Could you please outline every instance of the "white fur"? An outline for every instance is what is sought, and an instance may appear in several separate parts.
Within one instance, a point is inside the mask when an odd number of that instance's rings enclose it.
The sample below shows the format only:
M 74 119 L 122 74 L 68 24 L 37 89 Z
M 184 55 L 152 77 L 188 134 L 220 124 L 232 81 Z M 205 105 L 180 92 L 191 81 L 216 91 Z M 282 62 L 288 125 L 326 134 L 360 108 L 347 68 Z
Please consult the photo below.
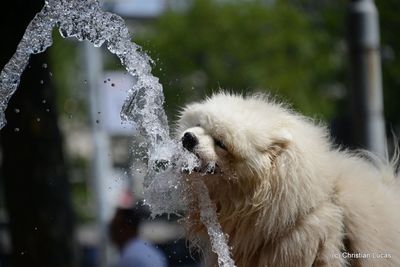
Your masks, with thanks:
M 400 191 L 395 181 L 393 172 L 388 172 L 386 166 L 379 167 L 359 155 L 333 148 L 325 128 L 262 95 L 243 96 L 220 93 L 202 102 L 191 104 L 184 108 L 178 122 L 177 133 L 179 138 L 186 132 L 193 132 L 200 141 L 193 151 L 205 165 L 216 162 L 217 168 L 214 174 L 191 173 L 185 180 L 198 177 L 204 180 L 218 209 L 218 219 L 225 233 L 229 234 L 229 244 L 232 248 L 233 257 L 238 267 L 297 266 L 400 266 Z M 187 220 L 191 237 L 205 234 L 199 221 L 196 201 L 194 198 Z M 215 140 L 220 140 L 226 146 L 226 150 L 215 145 Z M 391 258 L 379 259 L 371 258 L 383 255 Z M 349 260 L 348 255 L 359 258 Z M 189 187 L 189 191 L 197 189 Z

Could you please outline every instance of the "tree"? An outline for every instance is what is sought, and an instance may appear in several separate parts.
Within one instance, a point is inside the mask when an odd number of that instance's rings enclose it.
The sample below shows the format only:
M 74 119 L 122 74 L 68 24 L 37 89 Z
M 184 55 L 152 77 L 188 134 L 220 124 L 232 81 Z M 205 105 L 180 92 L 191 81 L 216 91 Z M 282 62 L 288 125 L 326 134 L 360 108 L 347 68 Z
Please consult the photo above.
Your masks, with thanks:
M 20 86 L 11 100 L 6 113 L 8 123 L 1 132 L 2 163 L 1 170 L 1 175 L 11 235 L 12 251 L 12 267 L 32 266 L 39 267 L 62 267 L 71 266 L 73 258 L 72 254 L 72 213 L 69 196 L 68 183 L 63 155 L 61 134 L 57 122 L 57 113 L 55 107 L 55 93 L 46 65 L 48 61 L 47 52 L 33 57 L 28 68 L 23 75 Z M 18 0 L 4 2 L 0 25 L 3 42 L 0 65 L 4 66 L 14 52 L 19 41 L 27 25 L 34 15 L 44 5 L 43 1 L 29 1 Z
M 160 17 L 151 30 L 136 38 L 156 61 L 154 72 L 164 86 L 168 112 L 175 115 L 177 108 L 187 101 L 193 100 L 210 93 L 220 87 L 233 91 L 267 91 L 286 99 L 297 109 L 307 114 L 317 114 L 322 117 L 328 118 L 334 113 L 336 97 L 332 97 L 332 84 L 337 84 L 337 73 L 342 64 L 337 47 L 337 40 L 326 31 L 321 23 L 312 19 L 305 10 L 285 1 L 277 1 L 273 4 L 266 4 L 261 1 L 231 1 L 195 0 L 190 8 L 184 12 L 173 10 Z
M 400 125 L 400 119 L 398 105 L 398 99 L 400 99 L 400 53 L 399 55 L 400 47 L 400 35 L 397 33 L 400 26 L 400 18 L 397 11 L 400 10 L 400 2 L 395 0 L 375 0 L 379 12 L 380 18 L 381 43 L 382 51 L 382 64 L 384 97 L 385 109 L 385 117 L 387 120 L 389 128 L 389 132 L 397 128 L 398 132 Z

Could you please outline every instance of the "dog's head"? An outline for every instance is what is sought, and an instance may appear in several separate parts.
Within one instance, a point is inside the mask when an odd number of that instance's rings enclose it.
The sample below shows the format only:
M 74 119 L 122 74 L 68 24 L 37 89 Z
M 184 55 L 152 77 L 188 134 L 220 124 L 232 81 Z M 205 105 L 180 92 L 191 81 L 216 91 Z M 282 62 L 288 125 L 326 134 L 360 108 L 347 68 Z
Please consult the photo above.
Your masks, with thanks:
M 321 188 L 328 188 L 327 181 L 320 179 L 321 170 L 327 169 L 325 165 L 330 163 L 324 156 L 329 147 L 325 128 L 317 126 L 307 119 L 263 95 L 254 95 L 246 97 L 224 93 L 219 93 L 201 102 L 188 105 L 183 110 L 178 121 L 177 136 L 181 141 L 183 147 L 196 155 L 201 160 L 200 175 L 206 183 L 212 200 L 216 203 L 220 221 L 229 234 L 234 234 L 238 224 L 244 225 L 251 224 L 263 217 L 265 227 L 269 227 L 269 232 L 277 234 L 277 224 L 289 226 L 301 212 L 306 212 L 323 198 L 324 192 Z M 199 177 L 198 172 L 187 175 L 185 181 L 192 181 L 191 177 Z M 260 218 L 251 217 L 261 209 Z M 248 222 L 244 222 L 248 218 L 254 218 Z
M 221 93 L 202 102 L 188 105 L 183 109 L 178 124 L 178 136 L 181 140 L 183 147 L 192 152 L 200 159 L 202 165 L 201 170 L 207 172 L 225 173 L 229 176 L 249 176 L 260 174 L 264 174 L 275 164 L 278 157 L 291 146 L 293 136 L 291 132 L 291 120 L 288 112 L 278 104 L 268 101 L 265 96 L 253 96 L 245 98 L 241 96 Z

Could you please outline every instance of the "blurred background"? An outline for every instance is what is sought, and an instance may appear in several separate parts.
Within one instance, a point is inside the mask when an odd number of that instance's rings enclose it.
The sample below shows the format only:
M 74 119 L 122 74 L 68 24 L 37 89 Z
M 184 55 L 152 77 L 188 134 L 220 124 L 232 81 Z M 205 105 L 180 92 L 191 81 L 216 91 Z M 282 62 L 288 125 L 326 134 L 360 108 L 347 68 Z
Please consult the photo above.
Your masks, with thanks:
M 121 15 L 129 25 L 133 38 L 153 60 L 153 73 L 163 85 L 166 98 L 165 106 L 171 126 L 176 118 L 177 110 L 188 102 L 198 100 L 222 88 L 235 92 L 267 92 L 292 105 L 294 109 L 329 125 L 335 144 L 352 148 L 369 148 L 380 154 L 385 145 L 380 139 L 376 150 L 367 139 L 387 133 L 389 152 L 393 150 L 393 135 L 398 135 L 400 123 L 397 103 L 400 98 L 400 35 L 396 32 L 400 27 L 400 2 L 396 0 L 359 1 L 263 0 L 105 0 L 101 2 L 103 9 Z M 44 53 L 33 56 L 22 78 L 21 85 L 11 100 L 6 113 L 8 123 L 0 134 L 0 267 L 76 267 L 102 267 L 115 266 L 119 259 L 119 253 L 109 237 L 109 224 L 117 208 L 127 208 L 142 200 L 142 184 L 145 174 L 145 158 L 142 151 L 136 149 L 142 138 L 135 133 L 135 126 L 121 122 L 119 113 L 127 91 L 134 82 L 121 66 L 117 58 L 104 49 L 71 39 L 63 39 L 55 29 L 53 46 Z M 178 216 L 163 216 L 154 220 L 146 220 L 148 212 L 144 207 L 138 236 L 153 243 L 165 255 L 169 266 L 200 266 L 197 253 L 190 253 L 184 238 L 184 230 L 177 222 Z M 0 21 L 1 38 L 0 63 L 1 69 L 11 57 L 28 23 L 43 6 L 44 1 L 30 0 L 4 1 Z M 379 15 L 380 36 L 372 29 L 372 42 L 363 43 L 363 25 L 358 29 L 362 9 L 354 11 L 355 5 L 366 1 L 370 8 L 375 2 Z M 359 130 L 368 129 L 368 121 L 374 121 L 370 136 L 361 136 Z M 377 18 L 372 11 L 372 21 Z

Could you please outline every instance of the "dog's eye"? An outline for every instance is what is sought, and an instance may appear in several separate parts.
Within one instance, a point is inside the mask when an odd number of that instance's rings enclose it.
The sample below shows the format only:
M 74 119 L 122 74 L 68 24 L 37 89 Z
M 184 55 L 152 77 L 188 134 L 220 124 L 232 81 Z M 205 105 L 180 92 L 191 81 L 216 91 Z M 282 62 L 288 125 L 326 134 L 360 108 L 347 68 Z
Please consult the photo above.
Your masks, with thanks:
M 214 144 L 219 147 L 225 150 L 226 150 L 226 147 L 222 141 L 218 139 L 214 138 Z

